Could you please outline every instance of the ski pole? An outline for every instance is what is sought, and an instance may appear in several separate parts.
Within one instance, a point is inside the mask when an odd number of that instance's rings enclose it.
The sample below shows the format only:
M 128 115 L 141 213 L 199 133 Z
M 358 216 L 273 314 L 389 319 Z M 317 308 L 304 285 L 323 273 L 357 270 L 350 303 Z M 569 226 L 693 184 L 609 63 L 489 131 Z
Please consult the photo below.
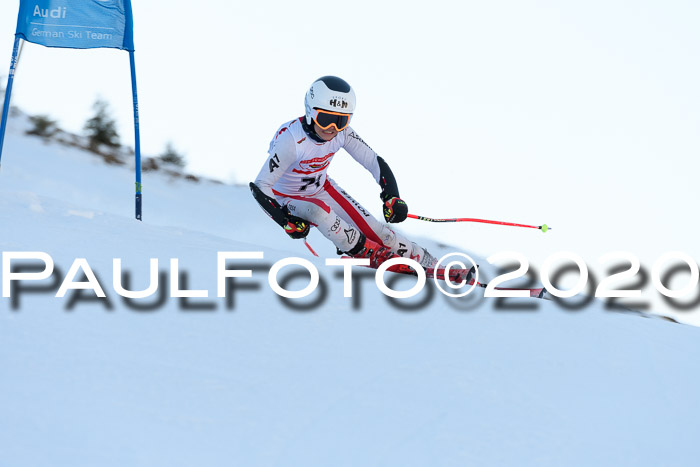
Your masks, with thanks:
M 310 245 L 306 239 L 307 238 L 304 238 L 304 242 L 306 246 L 314 256 L 318 257 L 319 256 Z
M 460 218 L 442 219 L 438 219 L 415 215 L 409 213 L 407 217 L 424 221 L 444 223 L 445 222 L 475 222 L 509 226 L 538 229 L 544 232 L 553 229 L 545 224 L 538 226 L 521 224 L 506 222 L 490 220 L 470 218 Z

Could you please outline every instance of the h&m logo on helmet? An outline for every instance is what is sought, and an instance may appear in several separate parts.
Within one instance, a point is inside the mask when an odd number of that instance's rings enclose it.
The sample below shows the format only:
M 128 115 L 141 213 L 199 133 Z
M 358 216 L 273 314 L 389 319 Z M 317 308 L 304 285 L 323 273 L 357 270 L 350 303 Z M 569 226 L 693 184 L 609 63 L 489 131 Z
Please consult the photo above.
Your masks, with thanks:
M 333 107 L 344 109 L 348 107 L 348 102 L 342 99 L 336 98 L 334 98 L 329 101 L 329 105 Z

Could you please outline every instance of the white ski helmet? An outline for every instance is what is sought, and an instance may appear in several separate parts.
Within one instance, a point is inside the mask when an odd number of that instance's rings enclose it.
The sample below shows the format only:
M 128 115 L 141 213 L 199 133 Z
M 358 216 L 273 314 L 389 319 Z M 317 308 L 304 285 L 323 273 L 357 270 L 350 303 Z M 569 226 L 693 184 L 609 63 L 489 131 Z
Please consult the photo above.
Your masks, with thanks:
M 306 123 L 310 126 L 316 113 L 314 109 L 319 109 L 339 113 L 352 115 L 355 110 L 356 100 L 354 91 L 348 83 L 342 79 L 334 76 L 324 76 L 313 82 L 305 97 Z

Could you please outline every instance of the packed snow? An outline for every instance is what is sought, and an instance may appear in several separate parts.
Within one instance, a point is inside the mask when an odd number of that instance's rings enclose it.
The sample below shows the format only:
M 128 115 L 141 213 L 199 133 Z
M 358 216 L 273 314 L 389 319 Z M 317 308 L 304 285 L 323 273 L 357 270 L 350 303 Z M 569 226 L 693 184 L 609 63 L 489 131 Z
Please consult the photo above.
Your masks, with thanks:
M 133 219 L 133 164 L 109 165 L 102 158 L 78 148 L 26 135 L 27 117 L 17 113 L 11 118 L 0 171 L 0 243 L 4 257 L 10 252 L 44 252 L 56 264 L 52 276 L 42 281 L 20 281 L 10 297 L 0 298 L 0 466 L 203 466 L 514 465 L 696 465 L 700 382 L 698 329 L 637 313 L 610 312 L 597 300 L 579 311 L 567 311 L 550 300 L 520 299 L 515 309 L 502 310 L 479 289 L 464 299 L 449 299 L 431 289 L 398 305 L 379 292 L 370 271 L 356 271 L 353 298 L 344 297 L 340 268 L 325 266 L 324 258 L 335 257 L 335 249 L 315 231 L 308 240 L 322 257 L 313 258 L 302 242 L 291 240 L 260 210 L 245 186 L 233 186 L 157 171 L 144 173 L 144 222 Z M 266 282 L 270 264 L 288 257 L 302 257 L 316 266 L 327 289 L 289 304 L 282 301 Z M 263 252 L 264 260 L 229 261 L 229 269 L 254 266 L 251 278 L 236 278 L 226 298 L 217 298 L 217 254 L 221 252 Z M 145 290 L 149 283 L 149 259 L 158 259 L 158 292 L 148 298 L 125 300 L 114 291 L 113 265 L 116 257 L 130 278 L 128 290 Z M 54 296 L 75 261 L 83 257 L 107 297 L 99 300 L 93 290 L 68 290 L 64 298 Z M 173 274 L 181 290 L 206 291 L 205 298 L 168 298 Z M 465 250 L 421 239 L 435 253 Z M 308 282 L 308 273 L 287 283 L 289 289 L 302 289 Z M 469 252 L 488 274 L 492 272 L 473 244 Z M 409 288 L 414 280 L 406 276 L 394 286 Z M 177 273 L 171 274 L 171 258 L 178 259 Z

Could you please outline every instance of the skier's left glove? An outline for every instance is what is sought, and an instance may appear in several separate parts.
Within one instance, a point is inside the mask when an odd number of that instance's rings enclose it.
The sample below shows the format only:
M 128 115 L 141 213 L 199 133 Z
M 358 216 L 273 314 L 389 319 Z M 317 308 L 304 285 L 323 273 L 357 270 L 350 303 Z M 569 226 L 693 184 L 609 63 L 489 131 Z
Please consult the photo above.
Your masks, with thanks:
M 284 230 L 291 238 L 296 239 L 302 239 L 307 237 L 310 231 L 311 225 L 305 220 L 296 216 L 289 215 L 287 219 L 287 224 L 283 226 Z
M 392 197 L 384 202 L 383 211 L 385 219 L 388 223 L 398 223 L 402 222 L 407 219 L 408 211 L 407 204 L 400 198 L 396 197 Z

